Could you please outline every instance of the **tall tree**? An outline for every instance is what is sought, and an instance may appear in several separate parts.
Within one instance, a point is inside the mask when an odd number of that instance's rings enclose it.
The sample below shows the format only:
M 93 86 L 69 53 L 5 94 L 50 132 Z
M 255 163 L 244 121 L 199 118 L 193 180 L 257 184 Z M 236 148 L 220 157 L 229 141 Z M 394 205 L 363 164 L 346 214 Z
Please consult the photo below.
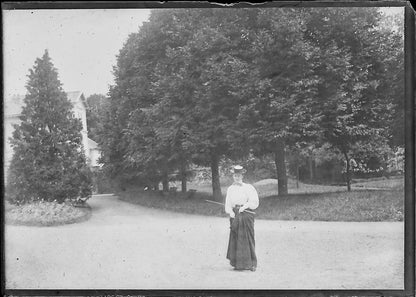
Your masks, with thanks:
M 239 142 L 243 134 L 237 123 L 237 119 L 242 99 L 238 94 L 246 79 L 248 70 L 246 60 L 237 54 L 245 50 L 246 40 L 241 37 L 241 31 L 238 25 L 245 11 L 213 9 L 214 10 L 204 10 L 192 11 L 194 30 L 185 47 L 179 51 L 190 74 L 194 88 L 192 108 L 189 113 L 188 124 L 193 140 L 196 145 L 194 157 L 194 161 L 203 165 L 211 166 L 213 197 L 218 201 L 222 200 L 222 196 L 219 177 L 219 164 L 222 157 L 233 157 L 236 153 L 235 143 Z
M 307 29 L 305 33 L 307 40 L 321 49 L 318 53 L 314 73 L 321 78 L 317 87 L 317 95 L 315 99 L 321 109 L 317 113 L 320 117 L 320 123 L 323 133 L 323 142 L 327 141 L 345 157 L 347 189 L 351 189 L 351 174 L 350 161 L 357 143 L 365 141 L 376 141 L 381 134 L 385 134 L 389 115 L 385 111 L 390 109 L 391 98 L 387 99 L 382 93 L 387 84 L 386 68 L 384 66 L 387 57 L 382 45 L 386 39 L 386 34 L 377 28 L 381 17 L 378 8 L 355 8 L 351 9 L 337 8 L 312 9 L 312 16 L 306 24 Z
M 405 129 L 404 124 L 404 104 L 405 100 L 404 93 L 404 19 L 403 11 L 389 15 L 385 15 L 381 18 L 377 29 L 380 40 L 378 44 L 377 52 L 380 56 L 381 70 L 377 73 L 381 76 L 377 90 L 377 95 L 381 100 L 384 112 L 384 116 L 382 120 L 385 124 L 384 136 L 388 139 L 389 145 L 394 149 L 400 147 L 404 147 L 404 133 Z
M 14 152 L 13 158 L 10 167 L 8 183 L 8 198 L 15 203 L 24 203 L 36 200 L 42 200 L 62 202 L 66 199 L 74 199 L 79 196 L 85 197 L 91 194 L 92 186 L 91 176 L 82 147 L 82 138 L 81 133 L 82 125 L 79 119 L 74 118 L 72 110 L 72 104 L 68 99 L 58 78 L 58 74 L 52 63 L 47 50 L 43 56 L 35 61 L 34 67 L 30 70 L 29 79 L 26 86 L 27 90 L 21 115 L 21 123 L 14 126 L 15 130 L 11 142 Z
M 394 135 L 381 126 L 384 120 L 392 121 L 382 111 L 387 108 L 393 94 L 385 96 L 387 71 L 382 66 L 387 52 L 396 50 L 394 43 L 379 48 L 380 40 L 388 40 L 388 35 L 376 29 L 379 18 L 377 10 L 365 9 L 323 9 L 201 9 L 153 11 L 148 22 L 143 25 L 139 32 L 131 35 L 121 50 L 114 70 L 116 83 L 110 90 L 110 105 L 107 124 L 102 142 L 107 166 L 117 175 L 135 176 L 143 174 L 143 170 L 150 170 L 153 176 L 164 179 L 175 170 L 185 171 L 190 162 L 211 166 L 214 198 L 220 201 L 219 164 L 220 159 L 246 156 L 250 150 L 259 155 L 274 154 L 279 182 L 279 194 L 287 194 L 287 185 L 285 151 L 289 147 L 295 147 L 298 142 L 330 143 L 349 159 L 355 143 L 384 134 Z
M 130 34 L 125 44 L 117 56 L 117 63 L 114 67 L 113 71 L 115 79 L 115 84 L 110 87 L 108 105 L 104 112 L 102 125 L 98 132 L 99 136 L 99 142 L 102 149 L 103 170 L 112 178 L 116 179 L 121 184 L 134 180 L 141 179 L 142 173 L 139 165 L 134 160 L 129 149 L 132 145 L 128 126 L 137 111 L 148 106 L 154 102 L 149 93 L 149 87 L 152 80 L 152 70 L 157 60 L 152 59 L 153 55 L 158 56 L 160 47 L 158 44 L 163 41 L 163 35 L 161 38 L 157 30 L 152 31 L 150 22 L 145 22 L 141 28 L 140 32 Z
M 158 56 L 148 61 L 137 59 L 143 63 L 150 63 L 154 66 L 152 70 L 152 79 L 145 88 L 149 90 L 149 97 L 153 99 L 153 103 L 143 108 L 146 122 L 130 121 L 129 128 L 132 134 L 136 134 L 145 129 L 151 129 L 152 133 L 147 142 L 147 146 L 152 148 L 147 150 L 148 157 L 145 161 L 156 160 L 160 164 L 159 168 L 164 168 L 163 179 L 167 185 L 166 177 L 171 173 L 178 172 L 182 183 L 182 192 L 186 192 L 187 174 L 187 168 L 190 162 L 191 152 L 193 145 L 189 138 L 190 133 L 186 124 L 192 100 L 193 87 L 186 78 L 186 74 L 181 67 L 180 62 L 176 57 L 173 49 L 183 46 L 186 42 L 186 36 L 191 29 L 190 24 L 186 25 L 177 21 L 177 13 L 163 10 L 152 13 L 152 22 L 149 26 L 156 34 L 163 34 L 163 38 L 157 42 L 162 49 Z M 137 149 L 132 146 L 130 152 L 137 156 Z M 148 51 L 154 50 L 148 47 Z M 145 49 L 142 53 L 146 53 Z
M 173 10 L 153 12 L 148 23 L 143 26 L 138 34 L 131 35 L 125 46 L 120 52 L 116 69 L 116 84 L 110 93 L 113 109 L 114 119 L 119 127 L 114 130 L 114 138 L 120 148 L 117 153 L 109 141 L 106 147 L 108 151 L 107 156 L 113 155 L 121 157 L 118 161 L 109 159 L 109 163 L 118 164 L 124 171 L 135 158 L 141 163 L 145 161 L 164 160 L 166 170 L 165 175 L 179 164 L 182 172 L 191 155 L 194 162 L 211 166 L 213 178 L 213 192 L 216 200 L 222 199 L 220 190 L 218 164 L 222 155 L 231 153 L 232 140 L 237 134 L 236 117 L 238 113 L 239 99 L 237 95 L 239 77 L 244 76 L 244 63 L 233 55 L 241 44 L 236 43 L 232 35 L 239 34 L 239 28 L 235 25 L 231 26 L 230 16 L 222 10 L 201 10 Z M 126 133 L 141 135 L 141 130 L 148 130 L 158 136 L 156 145 L 163 150 L 154 149 L 155 142 L 148 142 L 147 151 L 153 155 L 143 159 L 133 145 Z M 132 117 L 138 115 L 142 109 L 148 110 L 152 117 L 143 122 L 133 121 Z M 136 156 L 131 159 L 126 156 Z
M 122 176 L 126 179 L 146 176 L 163 181 L 164 189 L 167 190 L 169 173 L 173 170 L 172 154 L 174 150 L 169 142 L 174 140 L 168 135 L 169 127 L 162 112 L 165 110 L 161 102 L 165 93 L 158 91 L 158 85 L 157 70 L 163 66 L 166 59 L 166 51 L 168 47 L 178 44 L 175 35 L 171 34 L 170 27 L 175 20 L 166 10 L 152 11 L 149 22 L 144 23 L 139 32 L 130 35 L 124 46 L 120 51 L 114 71 L 116 84 L 110 89 L 110 106 L 108 114 L 108 125 L 102 130 L 104 151 L 106 166 L 114 175 Z M 143 171 L 150 170 L 148 174 Z M 152 184 L 157 182 L 153 179 Z
M 309 18 L 307 10 L 291 9 L 269 9 L 267 10 L 259 10 L 255 24 L 248 28 L 248 36 L 253 36 L 250 51 L 253 62 L 250 73 L 250 81 L 240 93 L 247 98 L 246 104 L 241 106 L 239 119 L 242 126 L 246 129 L 255 152 L 259 154 L 273 154 L 277 170 L 278 186 L 278 195 L 284 195 L 288 194 L 285 151 L 288 145 L 293 143 L 300 138 L 306 139 L 313 136 L 318 121 L 310 111 L 317 79 L 312 72 L 313 58 L 317 49 L 304 40 L 303 36 L 305 19 Z

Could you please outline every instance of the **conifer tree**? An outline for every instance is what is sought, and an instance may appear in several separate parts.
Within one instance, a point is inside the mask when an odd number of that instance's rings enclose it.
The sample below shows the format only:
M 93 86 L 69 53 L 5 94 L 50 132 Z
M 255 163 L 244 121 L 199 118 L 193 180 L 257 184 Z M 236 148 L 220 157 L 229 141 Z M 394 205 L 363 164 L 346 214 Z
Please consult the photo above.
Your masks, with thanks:
M 7 188 L 7 196 L 11 203 L 20 204 L 39 200 L 63 202 L 67 199 L 75 199 L 79 197 L 86 197 L 90 195 L 92 186 L 91 173 L 87 165 L 82 145 L 82 137 L 81 133 L 82 125 L 80 120 L 74 117 L 72 110 L 72 104 L 67 97 L 58 78 L 58 74 L 52 63 L 47 50 L 45 50 L 43 57 L 36 59 L 33 69 L 29 70 L 28 81 L 26 86 L 27 90 L 19 124 L 14 125 L 15 130 L 11 138 L 11 142 L 14 153 L 9 170 Z

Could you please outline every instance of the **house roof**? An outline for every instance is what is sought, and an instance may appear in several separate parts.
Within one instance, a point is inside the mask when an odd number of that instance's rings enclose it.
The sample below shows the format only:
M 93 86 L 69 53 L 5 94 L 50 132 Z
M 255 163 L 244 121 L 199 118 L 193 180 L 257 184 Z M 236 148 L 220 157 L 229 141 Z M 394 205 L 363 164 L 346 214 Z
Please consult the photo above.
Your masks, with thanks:
M 5 99 L 4 102 L 4 115 L 7 117 L 11 117 L 20 115 L 22 110 L 24 98 L 25 98 L 25 95 L 12 95 L 12 96 Z M 78 101 L 82 101 L 86 108 L 87 106 L 85 97 L 81 91 L 73 91 L 69 92 L 66 92 L 68 99 L 73 103 L 80 102 Z
M 80 91 L 73 91 L 69 92 L 66 92 L 67 96 L 70 101 L 74 103 L 79 101 L 83 102 L 83 103 L 87 108 L 86 100 L 82 92 Z
M 89 138 L 88 139 L 88 145 L 90 150 L 95 149 L 99 149 L 97 142 L 96 142 L 93 140 Z

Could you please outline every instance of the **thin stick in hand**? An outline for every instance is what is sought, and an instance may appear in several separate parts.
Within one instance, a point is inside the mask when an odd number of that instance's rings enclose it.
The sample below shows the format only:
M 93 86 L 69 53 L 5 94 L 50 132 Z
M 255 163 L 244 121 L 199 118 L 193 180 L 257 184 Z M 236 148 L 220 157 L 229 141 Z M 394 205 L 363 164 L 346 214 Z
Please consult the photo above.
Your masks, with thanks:
M 224 205 L 225 204 L 221 203 L 214 201 L 209 200 L 205 200 L 205 201 L 216 204 L 224 206 Z M 244 210 L 244 212 L 251 213 L 251 214 L 255 214 L 256 213 L 248 210 Z

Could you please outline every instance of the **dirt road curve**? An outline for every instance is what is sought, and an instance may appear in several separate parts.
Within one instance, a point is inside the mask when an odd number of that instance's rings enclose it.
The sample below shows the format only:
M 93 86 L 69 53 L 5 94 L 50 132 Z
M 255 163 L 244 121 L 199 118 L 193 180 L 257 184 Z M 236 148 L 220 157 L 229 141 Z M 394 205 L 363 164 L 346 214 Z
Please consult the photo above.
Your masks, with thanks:
M 6 288 L 11 289 L 249 289 L 403 289 L 404 238 L 403 223 L 386 223 L 302 222 L 257 220 L 255 224 L 257 253 L 259 265 L 256 272 L 246 271 L 242 272 L 232 271 L 225 258 L 229 228 L 228 219 L 180 214 L 145 208 L 120 201 L 113 195 L 93 197 L 90 201 L 94 214 L 89 221 L 77 224 L 55 227 L 36 227 L 6 226 L 5 234 L 6 264 Z

